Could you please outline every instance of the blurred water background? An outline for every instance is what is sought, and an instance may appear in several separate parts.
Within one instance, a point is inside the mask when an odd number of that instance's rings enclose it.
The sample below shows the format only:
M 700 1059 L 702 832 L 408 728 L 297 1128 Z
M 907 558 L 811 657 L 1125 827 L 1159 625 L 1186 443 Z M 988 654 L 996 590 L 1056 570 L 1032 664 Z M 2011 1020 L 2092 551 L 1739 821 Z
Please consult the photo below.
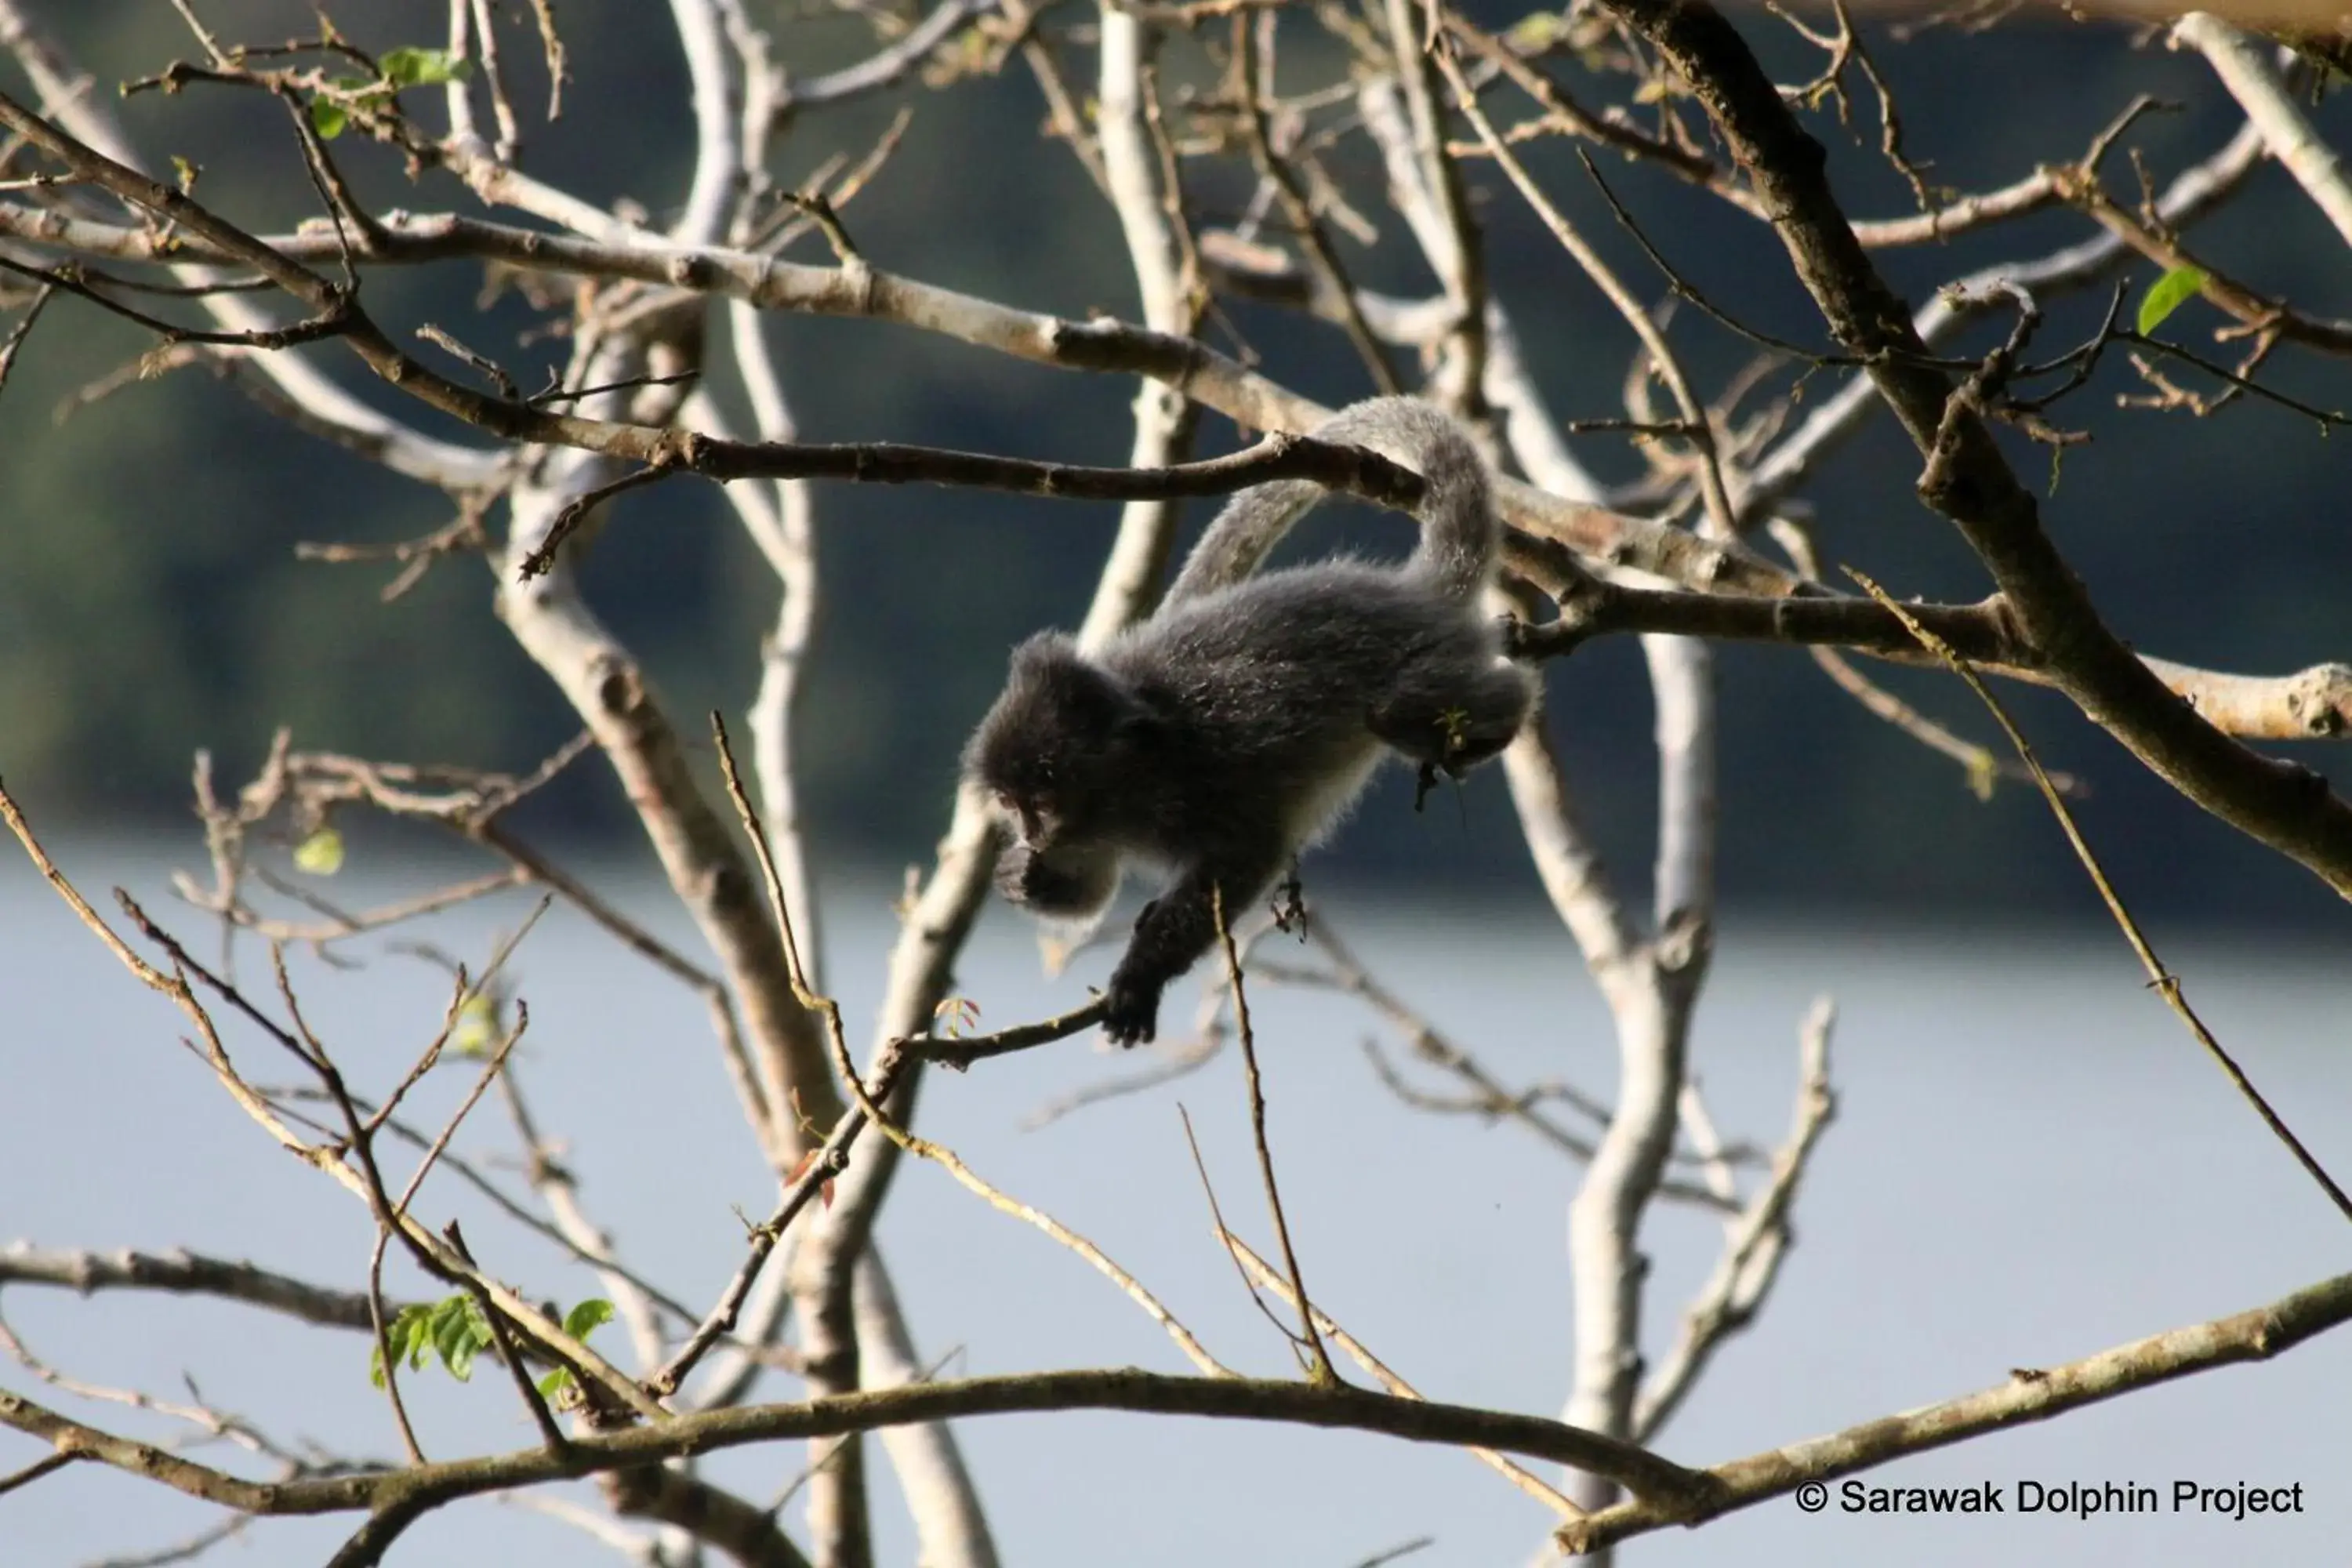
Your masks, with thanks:
M 2149 992 L 2117 939 L 2065 926 L 1807 922 L 1735 910 L 1723 920 L 1693 1061 L 1727 1138 L 1777 1141 L 1790 1121 L 1798 1022 L 1815 994 L 1835 997 L 1838 1111 L 1798 1204 L 1798 1243 L 1759 1325 L 1727 1347 L 1659 1446 L 1675 1458 L 1710 1463 L 1979 1388 L 2158 1331 L 2257 1305 L 2347 1267 L 2345 1226 Z M 1409 1111 L 1377 1083 L 1361 1053 L 1379 1024 L 1340 999 L 1261 984 L 1253 992 L 1278 1169 L 1310 1290 L 1334 1316 L 1431 1396 L 1553 1414 L 1565 1389 L 1570 1314 L 1562 1233 L 1575 1168 L 1520 1130 Z M 21 862 L 0 873 L 1 1102 L 0 1235 L 56 1247 L 192 1248 L 357 1289 L 373 1239 L 363 1207 L 277 1151 L 176 1043 L 184 1021 L 131 982 Z M 2302 1516 L 1873 1520 L 1776 1503 L 1633 1548 L 1643 1563 L 1889 1561 L 1922 1565 L 2337 1562 L 2352 1525 L 2352 1334 L 2335 1333 L 2268 1365 L 2228 1369 L 1871 1473 L 1872 1485 L 2080 1482 L 2305 1485 Z M 1350 1435 L 1098 1415 L 975 1419 L 958 1428 L 1009 1561 L 1346 1564 L 1428 1533 L 1430 1563 L 1521 1562 L 1542 1537 L 1541 1510 L 1460 1453 Z M 699 1003 L 559 907 L 513 960 L 532 1021 L 519 1055 L 524 1085 L 625 1258 L 692 1303 L 717 1292 L 773 1191 L 725 1086 Z M 1175 1082 L 1027 1130 L 1041 1105 L 1139 1065 L 1076 1039 L 927 1083 L 920 1120 L 987 1177 L 1098 1241 L 1234 1365 L 1280 1375 L 1287 1357 L 1219 1252 L 1178 1114 L 1188 1110 L 1228 1219 L 1266 1244 L 1236 1054 Z M 1174 1349 L 1128 1300 L 1071 1255 L 925 1167 L 908 1164 L 880 1236 L 922 1350 L 947 1375 L 1110 1363 L 1185 1371 Z M 79 1377 L 176 1394 L 184 1373 L 215 1405 L 351 1453 L 397 1452 L 362 1341 L 205 1301 L 19 1289 L 6 1293 L 7 1320 L 37 1352 Z M 1370 963 L 1509 1083 L 1560 1077 L 1606 1097 L 1615 1076 L 1606 1018 L 1579 959 L 1532 900 L 1417 905 L 1341 883 L 1321 905 Z M 2352 1171 L 2352 1064 L 2342 965 L 2326 949 L 2182 932 L 2159 921 L 2153 933 L 2197 1005 L 2326 1162 Z M 218 1517 L 156 1488 L 85 1465 L 6 1499 L 0 1561 L 47 1566 L 155 1548 Z M 443 975 L 367 938 L 352 970 L 295 957 L 306 1014 L 356 1083 L 382 1091 L 439 1025 Z M 404 1561 L 575 1563 L 603 1550 L 523 1509 L 478 1500 L 429 1518 L 399 1550 Z M 1000 907 L 988 914 L 958 982 L 993 1026 L 1067 1006 L 1104 959 L 1045 979 L 1024 922 Z M 445 1458 L 535 1441 L 505 1382 L 486 1363 L 466 1387 L 433 1373 L 404 1381 L 429 1454 Z M 892 923 L 887 883 L 845 879 L 826 889 L 829 969 L 856 1038 L 872 1008 Z M 436 1225 L 454 1214 L 500 1276 L 565 1301 L 595 1292 L 592 1278 L 498 1217 L 445 1172 L 421 1200 Z M 87 839 L 57 847 L 89 894 L 121 882 L 203 952 L 212 935 L 163 886 L 194 847 Z M 1716 1255 L 1717 1223 L 1669 1205 L 1650 1217 L 1652 1352 Z M 351 1521 L 268 1522 L 215 1560 L 267 1568 L 322 1561 Z M 516 894 L 435 923 L 434 941 L 476 966 L 531 903 Z M 694 937 L 653 883 L 614 864 L 591 873 L 633 915 L 691 952 Z M 764 1499 L 792 1482 L 798 1446 L 715 1456 L 709 1472 Z M 361 860 L 331 889 L 351 905 L 420 887 L 446 866 Z M 457 1144 L 514 1185 L 513 1138 L 487 1102 Z M 475 1076 L 456 1064 L 425 1080 L 413 1115 L 436 1127 Z M 880 1560 L 907 1561 L 912 1543 L 879 1470 Z M 248 1029 L 231 1047 L 257 1080 L 293 1076 Z M 107 1424 L 158 1436 L 170 1425 L 98 1406 Z M 261 950 L 246 944 L 242 973 L 267 980 Z M 425 1289 L 395 1263 L 395 1293 Z

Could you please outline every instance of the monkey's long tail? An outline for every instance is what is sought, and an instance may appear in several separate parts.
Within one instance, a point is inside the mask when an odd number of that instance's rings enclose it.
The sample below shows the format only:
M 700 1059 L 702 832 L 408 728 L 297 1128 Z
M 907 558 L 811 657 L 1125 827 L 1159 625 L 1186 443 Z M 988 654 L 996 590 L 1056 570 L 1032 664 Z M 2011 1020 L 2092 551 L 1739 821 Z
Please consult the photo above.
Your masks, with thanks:
M 1382 397 L 1353 404 L 1312 431 L 1317 438 L 1364 446 L 1422 474 L 1425 484 L 1421 539 L 1408 569 L 1425 576 L 1438 591 L 1454 598 L 1473 598 L 1487 584 L 1499 540 L 1485 461 L 1458 422 L 1431 405 L 1411 397 Z M 1324 489 L 1309 480 L 1281 480 L 1240 491 L 1221 510 L 1192 552 L 1167 596 L 1170 604 L 1230 585 L 1253 573 L 1304 512 L 1324 498 Z
M 1226 502 L 1193 549 L 1166 596 L 1166 603 L 1173 604 L 1230 585 L 1253 574 L 1301 515 L 1324 498 L 1325 490 L 1310 480 L 1279 480 L 1239 491 Z
M 1419 473 L 1424 480 L 1424 497 L 1418 513 L 1422 534 L 1409 567 L 1451 598 L 1473 599 L 1489 584 L 1499 542 L 1499 527 L 1494 513 L 1486 463 L 1457 420 L 1429 403 L 1408 397 L 1372 399 L 1349 406 L 1316 432 L 1318 437 L 1362 445 Z

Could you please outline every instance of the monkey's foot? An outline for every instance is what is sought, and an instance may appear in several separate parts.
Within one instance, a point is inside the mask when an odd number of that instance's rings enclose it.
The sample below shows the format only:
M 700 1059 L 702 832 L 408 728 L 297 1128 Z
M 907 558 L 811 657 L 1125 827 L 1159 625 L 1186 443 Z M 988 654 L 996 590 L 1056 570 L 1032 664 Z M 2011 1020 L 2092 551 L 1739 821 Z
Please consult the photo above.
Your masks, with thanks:
M 1276 929 L 1286 933 L 1296 932 L 1303 942 L 1307 938 L 1303 884 L 1295 861 L 1285 879 L 1276 885 L 1271 912 Z
M 1423 761 L 1418 767 L 1413 808 L 1416 813 L 1423 811 L 1428 796 L 1437 789 L 1442 770 L 1440 763 L 1434 761 Z

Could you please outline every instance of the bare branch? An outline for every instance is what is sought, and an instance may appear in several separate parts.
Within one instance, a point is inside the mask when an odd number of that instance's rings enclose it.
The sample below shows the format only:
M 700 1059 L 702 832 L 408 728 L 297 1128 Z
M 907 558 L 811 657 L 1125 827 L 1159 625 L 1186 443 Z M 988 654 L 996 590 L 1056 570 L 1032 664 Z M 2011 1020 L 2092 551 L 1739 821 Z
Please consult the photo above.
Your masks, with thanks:
M 2074 1409 L 2223 1365 L 2265 1361 L 2352 1319 L 2352 1273 L 2316 1283 L 2261 1308 L 2163 1332 L 2059 1366 L 2018 1370 L 2004 1383 L 1959 1398 L 1882 1417 L 1843 1431 L 1722 1464 L 1705 1473 L 1724 1486 L 1723 1509 L 1741 1509 L 1790 1492 L 1807 1481 L 1827 1482 L 1895 1459 L 1959 1443 L 1989 1432 L 2050 1418 Z M 1582 1553 L 1683 1521 L 1670 1509 L 1635 1500 L 1618 1505 L 1561 1529 L 1557 1538 L 1563 1552 Z
M 1294 1309 L 1309 1314 L 1312 1325 L 1321 1335 L 1327 1336 L 1396 1396 L 1420 1400 L 1420 1393 L 1339 1325 L 1320 1307 L 1302 1306 L 1293 1283 L 1221 1225 L 1215 1230 L 1216 1238 L 1230 1250 L 1255 1285 L 1281 1296 Z M 1469 1452 L 1524 1492 L 1566 1517 L 1580 1517 L 1583 1511 L 1573 1501 L 1516 1462 L 1490 1448 L 1473 1447 Z
M 313 1514 L 406 1506 L 426 1510 L 466 1497 L 751 1444 L 870 1430 L 894 1424 L 1024 1412 L 1108 1410 L 1258 1421 L 1374 1433 L 1442 1446 L 1482 1446 L 1612 1475 L 1637 1495 L 1689 1518 L 1707 1510 L 1718 1488 L 1706 1478 L 1635 1447 L 1538 1416 L 1397 1397 L 1348 1385 L 1325 1388 L 1291 1381 L 1162 1374 L 1130 1369 L 1090 1369 L 927 1383 L 793 1404 L 763 1405 L 678 1416 L 653 1425 L 580 1433 L 562 1455 L 533 1448 L 394 1470 L 274 1482 L 247 1480 L 75 1421 L 16 1394 L 0 1390 L 0 1424 L 69 1451 L 244 1512 L 269 1515 Z M 2352 1278 L 2347 1278 L 2319 1306 L 2352 1317 Z M 2299 1339 L 2333 1323 L 2313 1323 L 2294 1336 Z
M 1724 1249 L 1712 1274 L 1685 1310 L 1677 1341 L 1642 1385 L 1634 1410 L 1633 1429 L 1637 1440 L 1648 1443 L 1671 1417 L 1724 1340 L 1749 1325 L 1771 1288 L 1791 1239 L 1789 1214 L 1813 1148 L 1835 1112 L 1828 1066 L 1829 1036 L 1834 1015 L 1826 998 L 1815 1002 L 1801 1030 L 1800 1083 L 1790 1137 L 1775 1156 L 1769 1177 L 1737 1216 L 1727 1221 Z
M 0 1246 L 0 1284 L 32 1283 L 62 1287 L 85 1295 L 102 1289 L 135 1289 L 213 1296 L 260 1307 L 316 1325 L 365 1331 L 370 1323 L 368 1302 L 362 1293 L 331 1289 L 243 1262 L 176 1250 L 160 1255 L 126 1249 L 110 1252 L 40 1248 L 20 1241 Z
M 2212 14 L 2194 10 L 2183 16 L 2171 28 L 2170 38 L 2176 47 L 2185 45 L 2201 52 L 2260 132 L 2272 153 L 2290 172 L 2347 243 L 2352 246 L 2352 180 L 2347 178 L 2342 161 L 2299 109 L 2270 57 L 2285 51 L 2270 49 Z

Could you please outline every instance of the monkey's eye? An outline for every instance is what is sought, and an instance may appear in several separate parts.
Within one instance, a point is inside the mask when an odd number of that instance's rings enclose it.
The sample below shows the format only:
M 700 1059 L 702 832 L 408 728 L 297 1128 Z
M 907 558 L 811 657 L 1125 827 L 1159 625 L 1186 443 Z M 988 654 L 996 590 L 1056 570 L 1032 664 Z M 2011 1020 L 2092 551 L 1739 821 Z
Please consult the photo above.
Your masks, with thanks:
M 1024 843 L 1034 844 L 1040 840 L 1044 833 L 1045 813 L 1011 793 L 1000 791 L 995 797 L 995 804 L 1007 819 L 1018 825 L 1020 837 Z

